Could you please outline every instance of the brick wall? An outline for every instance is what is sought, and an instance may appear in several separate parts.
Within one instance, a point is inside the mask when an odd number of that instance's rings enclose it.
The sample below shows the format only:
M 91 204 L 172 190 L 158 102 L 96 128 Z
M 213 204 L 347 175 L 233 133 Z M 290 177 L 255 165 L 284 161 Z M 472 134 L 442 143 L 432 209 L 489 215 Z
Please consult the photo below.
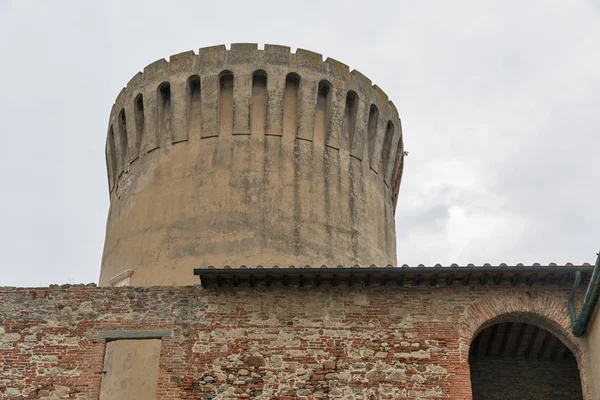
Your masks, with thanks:
M 473 400 L 495 400 L 518 399 L 538 400 L 559 399 L 578 400 L 582 399 L 582 393 L 579 374 L 576 361 L 572 358 L 558 362 L 550 362 L 546 360 L 534 360 L 503 358 L 488 358 L 471 361 L 471 370 L 473 393 Z
M 580 356 L 586 344 L 582 340 L 570 337 L 567 309 L 568 287 L 560 289 L 555 286 L 465 286 L 458 284 L 448 287 L 378 285 L 332 286 L 328 283 L 317 286 L 247 286 L 203 289 L 199 286 L 148 288 L 95 288 L 79 286 L 30 289 L 0 288 L 0 397 L 19 398 L 92 400 L 98 399 L 106 341 L 96 338 L 101 330 L 173 328 L 173 336 L 163 339 L 159 366 L 158 399 L 258 398 L 283 400 L 306 396 L 312 398 L 354 398 L 359 399 L 426 398 L 471 399 L 471 391 L 468 358 L 469 343 L 480 326 L 500 313 L 522 311 L 535 313 L 554 334 L 570 342 L 575 354 Z

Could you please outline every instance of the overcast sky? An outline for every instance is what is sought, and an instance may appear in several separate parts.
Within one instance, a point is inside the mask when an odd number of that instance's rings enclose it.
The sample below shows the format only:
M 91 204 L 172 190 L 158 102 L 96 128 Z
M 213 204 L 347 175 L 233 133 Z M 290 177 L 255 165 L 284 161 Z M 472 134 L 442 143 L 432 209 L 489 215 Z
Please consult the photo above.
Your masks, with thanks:
M 504 263 L 593 263 L 600 246 L 600 0 L 486 1 L 360 1 L 162 1 L 0 0 L 0 72 L 3 80 L 0 98 L 1 174 L 0 221 L 0 286 L 43 286 L 53 283 L 98 282 L 108 204 L 104 149 L 109 111 L 119 91 L 136 72 L 155 60 L 187 50 L 213 45 L 246 42 L 280 44 L 309 49 L 339 60 L 367 75 L 394 100 L 402 120 L 407 157 L 396 215 L 398 264 Z

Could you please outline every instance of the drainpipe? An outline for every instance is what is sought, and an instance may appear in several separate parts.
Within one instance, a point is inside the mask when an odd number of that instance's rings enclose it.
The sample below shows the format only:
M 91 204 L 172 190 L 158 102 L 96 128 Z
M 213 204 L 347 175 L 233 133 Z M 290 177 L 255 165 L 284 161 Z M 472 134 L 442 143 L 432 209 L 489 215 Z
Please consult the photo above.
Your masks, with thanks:
M 598 253 L 597 258 L 590 282 L 586 291 L 579 314 L 577 315 L 573 304 L 575 293 L 581 282 L 581 272 L 577 271 L 573 285 L 569 297 L 568 303 L 572 326 L 573 334 L 578 337 L 584 335 L 588 329 L 600 294 L 600 253 Z

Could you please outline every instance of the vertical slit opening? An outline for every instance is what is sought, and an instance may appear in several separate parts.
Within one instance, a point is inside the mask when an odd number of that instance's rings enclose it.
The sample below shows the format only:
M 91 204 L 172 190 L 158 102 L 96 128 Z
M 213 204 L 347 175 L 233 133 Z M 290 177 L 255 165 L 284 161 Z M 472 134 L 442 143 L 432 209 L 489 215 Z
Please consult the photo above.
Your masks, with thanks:
M 119 114 L 118 120 L 120 145 L 120 151 L 121 165 L 124 171 L 127 160 L 128 146 L 127 128 L 125 111 L 123 108 Z
M 135 102 L 134 113 L 136 130 L 135 145 L 136 152 L 140 153 L 139 152 L 142 138 L 144 130 L 144 110 L 143 97 L 141 93 L 136 97 Z
M 293 73 L 291 73 L 286 76 L 284 95 L 283 131 L 283 136 L 295 137 L 297 132 L 298 106 L 298 95 L 299 91 L 300 77 Z
M 195 134 L 200 134 L 201 118 L 201 81 L 199 75 L 194 75 L 188 78 L 188 96 L 187 107 L 188 111 L 187 115 L 188 121 L 187 127 L 188 131 L 188 138 Z
M 116 150 L 114 132 L 112 125 L 111 124 L 109 131 L 109 143 L 111 156 L 110 159 L 110 163 L 112 171 L 111 170 L 113 184 L 116 188 L 117 182 L 116 180 L 117 176 Z
M 169 138 L 170 137 L 171 117 L 171 94 L 170 85 L 167 81 L 159 86 L 159 135 Z
M 163 83 L 159 88 L 160 95 L 161 101 L 161 105 L 167 105 L 170 103 L 171 95 L 170 88 L 170 84 L 168 83 Z
M 327 133 L 328 127 L 331 98 L 331 85 L 325 80 L 319 82 L 318 88 L 317 101 L 315 113 L 314 134 L 314 140 L 320 143 L 324 142 Z
M 368 143 L 369 159 L 371 164 L 374 157 L 374 151 L 376 139 L 377 132 L 377 128 L 379 117 L 379 112 L 376 106 L 372 104 L 370 107 L 368 122 L 368 128 L 367 126 L 368 132 L 367 137 Z
M 233 131 L 233 94 L 234 76 L 230 71 L 226 71 L 221 74 L 220 79 L 219 106 L 219 130 L 220 134 L 230 135 Z
M 393 134 L 394 130 L 393 122 L 388 121 L 386 129 L 382 151 L 381 158 L 381 167 L 380 169 L 385 181 L 387 177 L 387 172 L 389 168 L 389 160 L 391 155 Z
M 358 97 L 355 92 L 349 90 L 346 97 L 345 108 L 343 126 L 343 137 L 348 139 L 348 147 L 351 152 L 354 145 L 354 134 L 356 122 L 356 118 L 358 109 Z
M 400 136 L 397 147 L 394 164 L 394 168 L 391 175 L 392 179 L 393 179 L 392 184 L 392 193 L 394 204 L 396 203 L 400 181 L 402 174 L 402 165 L 403 149 L 402 136 Z
M 253 76 L 252 85 L 251 121 L 251 134 L 264 134 L 265 132 L 267 97 L 267 75 L 265 71 L 260 70 L 254 72 Z

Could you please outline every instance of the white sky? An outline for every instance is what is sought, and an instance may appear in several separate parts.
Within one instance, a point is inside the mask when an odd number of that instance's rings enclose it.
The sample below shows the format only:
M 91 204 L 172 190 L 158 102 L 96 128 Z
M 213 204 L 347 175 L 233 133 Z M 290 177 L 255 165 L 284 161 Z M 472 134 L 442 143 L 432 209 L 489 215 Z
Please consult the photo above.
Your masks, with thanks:
M 120 90 L 137 71 L 157 59 L 199 47 L 237 42 L 273 43 L 305 48 L 342 61 L 374 80 L 396 104 L 402 120 L 407 157 L 396 217 L 399 264 L 538 263 L 594 262 L 600 243 L 600 0 L 486 1 L 351 1 L 162 1 L 0 0 L 0 72 L 4 79 L 0 96 L 1 157 L 0 238 L 0 286 L 43 286 L 53 283 L 96 282 L 99 274 L 108 204 L 104 144 L 110 107 Z

